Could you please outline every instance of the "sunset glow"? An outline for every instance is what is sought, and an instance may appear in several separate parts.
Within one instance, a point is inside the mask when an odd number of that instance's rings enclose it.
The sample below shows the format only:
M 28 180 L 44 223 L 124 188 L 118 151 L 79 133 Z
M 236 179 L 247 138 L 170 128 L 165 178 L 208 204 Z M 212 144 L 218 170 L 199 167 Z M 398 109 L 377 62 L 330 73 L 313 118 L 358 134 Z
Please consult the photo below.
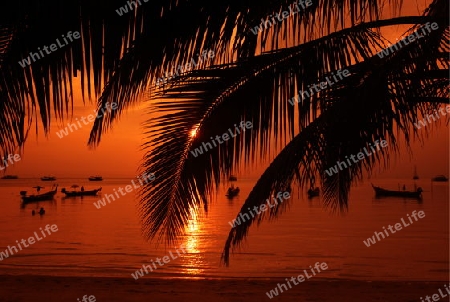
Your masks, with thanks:
M 449 0 L 329 1 L 316 0 L 204 1 L 105 1 L 3 1 L 0 5 L 0 209 L 0 300 L 19 302 L 75 301 L 79 302 L 148 301 L 185 302 L 271 302 L 448 301 L 450 294 L 450 189 Z

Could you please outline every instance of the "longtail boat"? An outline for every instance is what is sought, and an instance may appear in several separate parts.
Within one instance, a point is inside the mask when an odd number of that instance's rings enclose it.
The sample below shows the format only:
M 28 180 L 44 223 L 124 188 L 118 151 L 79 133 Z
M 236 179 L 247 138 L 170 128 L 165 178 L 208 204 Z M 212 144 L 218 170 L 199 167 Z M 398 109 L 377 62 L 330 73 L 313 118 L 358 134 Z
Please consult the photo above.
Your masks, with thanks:
M 96 196 L 98 192 L 102 190 L 102 187 L 100 187 L 100 188 L 92 190 L 86 191 L 68 191 L 64 188 L 60 191 L 63 193 L 68 197 L 88 196 Z
M 29 195 L 25 194 L 28 192 L 24 191 L 21 191 L 21 196 L 23 203 L 26 203 L 38 201 L 42 201 L 53 200 L 53 199 L 57 192 L 58 185 L 55 185 L 52 190 L 45 193 L 39 194 L 35 194 Z
M 414 198 L 421 199 L 423 190 L 420 186 L 416 191 L 400 191 L 390 190 L 384 189 L 380 187 L 377 187 L 372 184 L 372 186 L 374 190 L 377 197 L 397 197 Z
M 437 182 L 448 182 L 448 178 L 446 176 L 442 175 L 437 175 L 436 177 L 432 178 L 432 181 Z
M 20 178 L 16 175 L 6 175 L 2 177 L 0 178 L 2 179 L 16 179 Z
M 232 198 L 238 195 L 240 191 L 239 187 L 229 187 L 227 191 L 226 195 L 228 198 Z

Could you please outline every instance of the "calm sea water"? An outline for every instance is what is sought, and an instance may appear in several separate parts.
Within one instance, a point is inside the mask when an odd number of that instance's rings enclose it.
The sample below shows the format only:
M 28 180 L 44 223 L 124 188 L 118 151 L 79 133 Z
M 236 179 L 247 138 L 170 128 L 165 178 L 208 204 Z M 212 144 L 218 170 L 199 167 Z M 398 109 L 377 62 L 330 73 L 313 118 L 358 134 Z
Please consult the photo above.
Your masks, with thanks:
M 420 180 L 417 184 L 425 189 L 423 201 L 396 199 L 375 199 L 369 182 L 352 189 L 349 212 L 344 215 L 335 215 L 322 208 L 320 197 L 311 201 L 294 191 L 290 200 L 289 210 L 273 222 L 265 222 L 259 227 L 252 227 L 248 239 L 240 250 L 232 255 L 230 268 L 220 266 L 220 256 L 230 228 L 228 222 L 235 217 L 254 183 L 254 179 L 241 179 L 237 182 L 241 189 L 240 197 L 230 201 L 224 197 L 225 187 L 218 193 L 209 214 L 191 221 L 182 240 L 187 253 L 149 274 L 148 277 L 260 277 L 265 278 L 297 275 L 316 262 L 327 262 L 329 269 L 317 277 L 324 278 L 367 280 L 424 280 L 435 281 L 448 279 L 449 255 L 449 184 L 431 184 L 430 180 Z M 42 202 L 21 208 L 19 192 L 40 183 L 37 179 L 20 179 L 16 180 L 0 180 L 0 249 L 5 250 L 8 245 L 15 245 L 16 241 L 30 237 L 36 231 L 48 224 L 58 224 L 59 231 L 0 262 L 0 269 L 3 274 L 61 275 L 70 276 L 104 276 L 129 277 L 144 264 L 150 264 L 150 260 L 168 255 L 168 251 L 175 251 L 176 245 L 167 248 L 144 241 L 137 216 L 135 193 L 130 193 L 98 210 L 93 204 L 99 198 L 92 197 L 63 199 L 63 193 L 58 193 L 54 202 Z M 362 243 L 376 231 L 399 222 L 414 210 L 426 212 L 426 217 L 368 248 Z M 114 179 L 96 183 L 89 183 L 84 179 L 57 179 L 60 187 L 69 187 L 73 184 L 84 184 L 87 190 L 102 185 L 104 194 L 129 184 L 131 179 Z M 399 183 L 411 184 L 411 180 L 371 180 L 379 186 L 396 189 Z M 46 213 L 43 217 L 31 215 L 31 210 L 45 207 Z M 47 182 L 44 191 L 51 187 Z

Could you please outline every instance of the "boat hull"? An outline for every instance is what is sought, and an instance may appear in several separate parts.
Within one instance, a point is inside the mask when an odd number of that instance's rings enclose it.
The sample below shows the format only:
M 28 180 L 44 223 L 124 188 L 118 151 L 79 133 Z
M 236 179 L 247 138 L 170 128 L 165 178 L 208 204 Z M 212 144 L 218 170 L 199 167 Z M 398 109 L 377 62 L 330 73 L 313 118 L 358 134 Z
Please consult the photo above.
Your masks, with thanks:
M 43 177 L 42 176 L 41 181 L 56 181 L 56 178 L 54 177 Z
M 378 187 L 372 185 L 375 192 L 376 197 L 396 197 L 411 198 L 420 199 L 422 196 L 421 190 L 415 191 L 398 191 L 388 190 Z
M 226 195 L 228 198 L 232 198 L 238 195 L 240 191 L 240 189 L 239 188 L 235 188 L 237 189 L 229 190 L 228 191 Z
M 27 195 L 22 196 L 22 201 L 24 204 L 27 203 L 39 201 L 48 201 L 53 200 L 57 192 L 57 189 L 41 194 L 31 195 L 25 196 Z
M 103 181 L 103 178 L 99 176 L 97 177 L 95 177 L 92 176 L 87 179 L 90 181 Z
M 13 175 L 7 175 L 5 176 L 4 176 L 0 179 L 17 179 L 20 177 Z
M 95 196 L 103 189 L 101 188 L 97 189 L 88 191 L 67 191 L 63 190 L 62 193 L 63 193 L 68 197 L 73 197 L 90 196 Z
M 437 178 L 433 178 L 432 181 L 435 182 L 448 182 L 448 179 L 447 178 L 443 178 L 435 177 Z
M 320 189 L 318 188 L 313 189 L 315 190 L 308 190 L 307 195 L 308 193 L 308 198 L 311 198 L 319 196 L 320 192 Z

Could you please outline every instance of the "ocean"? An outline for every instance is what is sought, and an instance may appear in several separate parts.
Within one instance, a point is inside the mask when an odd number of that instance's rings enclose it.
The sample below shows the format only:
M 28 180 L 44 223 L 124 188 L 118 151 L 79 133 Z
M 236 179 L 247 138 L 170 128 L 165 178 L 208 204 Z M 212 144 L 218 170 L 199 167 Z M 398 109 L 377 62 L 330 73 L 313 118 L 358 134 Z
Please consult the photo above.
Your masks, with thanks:
M 252 226 L 247 239 L 240 249 L 232 253 L 230 267 L 221 266 L 220 258 L 230 227 L 229 222 L 235 217 L 257 179 L 239 179 L 240 195 L 230 201 L 224 196 L 227 186 L 223 185 L 212 202 L 209 213 L 193 218 L 186 229 L 186 233 L 179 242 L 167 247 L 156 242 L 148 242 L 142 235 L 140 223 L 138 219 L 136 195 L 133 191 L 97 210 L 94 205 L 101 197 L 66 198 L 59 192 L 53 202 L 38 202 L 21 207 L 19 192 L 40 184 L 47 187 L 41 191 L 47 191 L 52 183 L 43 183 L 37 179 L 20 179 L 16 180 L 0 180 L 0 251 L 5 251 L 10 246 L 16 245 L 16 240 L 27 239 L 48 224 L 59 226 L 57 232 L 0 261 L 0 268 L 3 274 L 18 275 L 28 275 L 118 277 L 132 278 L 131 274 L 155 260 L 175 252 L 181 243 L 185 246 L 185 253 L 147 274 L 144 278 L 266 278 L 296 276 L 317 262 L 326 262 L 329 268 L 315 277 L 320 279 L 441 281 L 448 280 L 449 270 L 449 183 L 433 183 L 428 179 L 420 179 L 416 184 L 425 190 L 422 201 L 399 198 L 376 199 L 369 181 L 352 188 L 348 212 L 339 215 L 323 208 L 321 197 L 309 200 L 294 189 L 288 202 L 288 210 L 275 220 Z M 88 190 L 103 186 L 102 194 L 113 194 L 114 190 L 130 184 L 132 179 L 126 178 L 106 179 L 102 182 L 89 182 L 85 179 L 61 179 L 56 180 L 60 189 L 74 184 L 83 185 Z M 426 216 L 368 247 L 362 242 L 378 232 L 407 218 L 414 211 L 423 211 Z M 392 179 L 372 180 L 373 184 L 386 188 L 397 189 L 399 184 L 405 183 L 412 189 L 412 180 Z M 31 211 L 45 207 L 45 215 L 32 216 Z

